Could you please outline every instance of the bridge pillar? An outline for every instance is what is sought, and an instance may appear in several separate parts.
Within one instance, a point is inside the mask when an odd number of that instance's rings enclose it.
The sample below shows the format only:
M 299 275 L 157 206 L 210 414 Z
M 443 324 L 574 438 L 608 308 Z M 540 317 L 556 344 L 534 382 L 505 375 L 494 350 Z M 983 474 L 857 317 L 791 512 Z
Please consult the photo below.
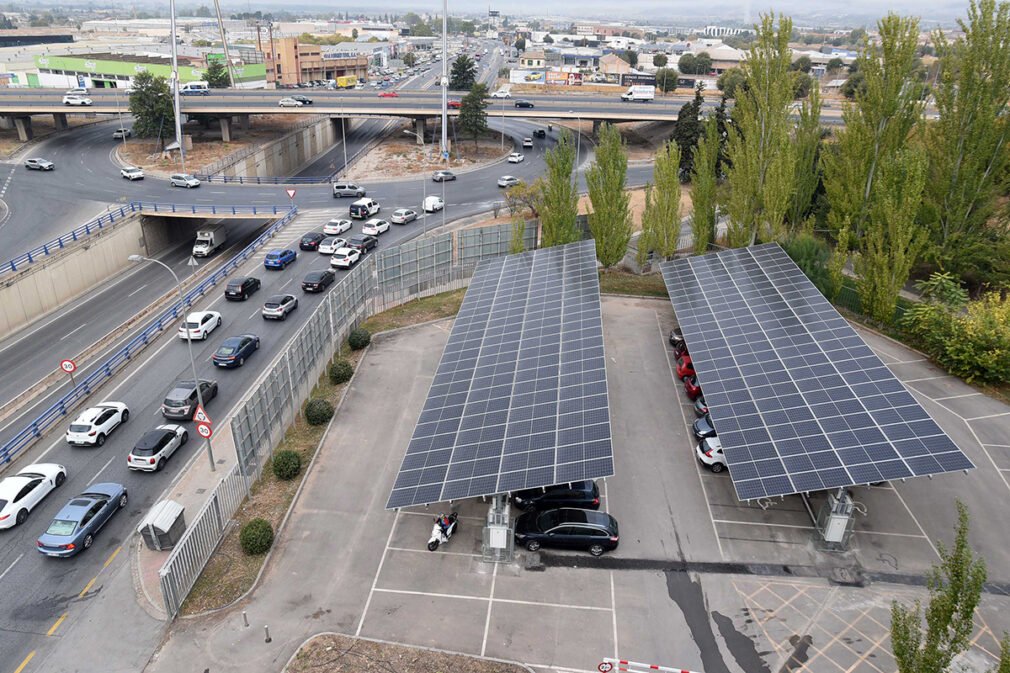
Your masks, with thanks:
M 424 145 L 424 139 L 426 132 L 426 118 L 417 118 L 414 122 L 415 131 L 418 145 Z
M 33 137 L 31 121 L 31 117 L 14 117 L 14 123 L 20 142 L 29 142 Z
M 241 129 L 247 131 L 250 127 L 250 122 L 251 114 L 240 114 L 235 116 L 238 122 Z
M 231 142 L 231 119 L 228 117 L 221 117 L 219 120 L 220 125 L 222 142 L 229 143 Z
M 66 130 L 69 128 L 67 115 L 64 113 L 53 113 L 54 125 L 54 129 L 58 131 Z
M 594 136 L 598 136 L 599 131 L 603 122 L 600 120 L 593 120 L 592 135 Z
M 13 117 L 9 115 L 0 115 L 0 130 L 11 130 L 14 128 L 14 124 Z

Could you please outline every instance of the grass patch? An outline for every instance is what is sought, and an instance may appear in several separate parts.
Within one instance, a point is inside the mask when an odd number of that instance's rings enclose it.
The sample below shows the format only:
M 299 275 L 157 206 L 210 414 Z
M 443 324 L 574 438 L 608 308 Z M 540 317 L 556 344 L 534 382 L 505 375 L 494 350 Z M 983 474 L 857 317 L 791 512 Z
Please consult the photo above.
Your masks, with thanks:
M 602 293 L 636 296 L 659 297 L 665 298 L 669 296 L 661 274 L 640 275 L 620 270 L 609 269 L 600 271 L 600 287 Z
M 364 321 L 361 326 L 373 334 L 398 328 L 456 315 L 464 298 L 466 287 L 458 290 L 443 293 L 415 300 L 375 315 Z

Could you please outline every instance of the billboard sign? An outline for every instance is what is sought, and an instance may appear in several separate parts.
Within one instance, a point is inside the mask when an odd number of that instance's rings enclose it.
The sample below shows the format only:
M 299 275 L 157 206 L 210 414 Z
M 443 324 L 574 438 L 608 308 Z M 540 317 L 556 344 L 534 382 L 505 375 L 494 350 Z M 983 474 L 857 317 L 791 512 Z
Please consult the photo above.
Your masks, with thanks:
M 546 74 L 546 83 L 550 85 L 563 86 L 581 86 L 583 79 L 581 73 L 575 72 L 566 72 L 548 71 Z
M 541 70 L 537 71 L 523 70 L 512 69 L 510 72 L 509 82 L 515 84 L 543 84 L 545 81 L 545 72 Z
M 642 85 L 656 85 L 656 79 L 655 75 L 635 73 L 622 74 L 621 83 L 623 86 Z

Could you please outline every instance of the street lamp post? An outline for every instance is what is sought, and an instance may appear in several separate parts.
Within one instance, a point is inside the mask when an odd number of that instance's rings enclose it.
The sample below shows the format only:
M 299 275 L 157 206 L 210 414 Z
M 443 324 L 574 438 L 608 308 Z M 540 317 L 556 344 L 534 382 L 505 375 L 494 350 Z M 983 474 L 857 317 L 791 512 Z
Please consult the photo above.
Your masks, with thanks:
M 427 222 L 427 218 L 425 213 L 424 206 L 426 199 L 426 192 L 427 178 L 424 171 L 421 172 L 422 184 L 422 205 L 421 203 L 422 216 L 424 220 L 422 237 L 426 236 Z M 418 139 L 422 146 L 422 160 L 425 158 L 426 148 L 423 133 L 419 133 L 408 129 L 404 129 L 404 133 L 413 135 Z
M 443 0 L 442 31 L 442 78 L 441 82 L 442 86 L 441 133 L 441 143 L 440 152 L 447 165 L 449 158 L 447 128 L 448 121 L 447 106 L 447 95 L 449 83 L 448 74 L 447 23 L 447 14 L 448 0 Z
M 143 262 L 152 262 L 161 266 L 167 270 L 173 278 L 175 282 L 180 301 L 180 311 L 185 307 L 185 300 L 180 279 L 173 269 L 159 260 L 150 258 L 137 254 L 133 254 L 128 257 L 129 261 L 136 263 Z M 187 344 L 192 376 L 196 386 L 197 398 L 198 403 L 201 408 L 205 408 L 200 385 L 200 380 L 197 374 L 192 346 L 192 341 L 188 328 L 186 331 L 186 340 Z M 216 470 L 210 438 L 207 441 L 207 452 L 212 473 Z M 185 314 L 183 317 L 185 322 Z
M 175 0 L 170 0 L 170 25 L 172 81 L 175 131 L 176 141 L 178 145 L 182 173 L 186 173 L 185 158 L 185 152 L 183 144 L 180 113 L 179 82 L 177 44 L 176 5 Z

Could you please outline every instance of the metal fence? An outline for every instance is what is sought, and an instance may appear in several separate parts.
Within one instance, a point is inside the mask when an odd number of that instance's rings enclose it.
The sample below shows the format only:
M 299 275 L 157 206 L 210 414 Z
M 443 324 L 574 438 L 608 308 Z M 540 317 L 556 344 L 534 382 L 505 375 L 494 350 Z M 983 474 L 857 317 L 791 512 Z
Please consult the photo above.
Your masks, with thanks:
M 238 458 L 235 473 L 242 479 L 257 480 L 272 450 L 296 416 L 332 357 L 352 329 L 368 316 L 421 297 L 465 287 L 480 259 L 508 254 L 513 225 L 505 224 L 478 230 L 467 230 L 414 240 L 365 258 L 332 289 L 241 403 L 231 418 L 231 428 Z M 210 556 L 225 534 L 227 528 L 218 518 L 225 509 L 216 505 L 200 510 L 160 571 L 164 602 L 169 616 L 175 616 Z M 535 232 L 528 232 L 529 249 L 535 247 Z M 230 472 L 218 490 L 233 476 Z M 216 491 L 212 501 L 220 499 Z M 237 511 L 237 503 L 228 516 Z M 239 499 L 245 491 L 242 484 Z
M 327 184 L 332 182 L 335 174 L 331 173 L 323 176 L 306 176 L 302 177 L 296 176 L 240 176 L 200 174 L 196 176 L 202 181 L 210 183 L 235 184 L 254 184 L 258 185 L 265 184 L 275 185 L 286 184 Z
M 16 454 L 33 444 L 51 427 L 74 409 L 81 402 L 88 397 L 107 380 L 128 364 L 135 355 L 160 336 L 165 329 L 173 324 L 199 299 L 221 282 L 295 217 L 298 208 L 288 207 L 284 216 L 272 224 L 258 237 L 224 265 L 185 294 L 182 301 L 177 301 L 152 321 L 137 335 L 98 366 L 72 389 L 0 447 L 0 463 L 9 463 Z M 153 204 L 133 203 L 135 213 Z M 260 212 L 268 212 L 261 207 Z

